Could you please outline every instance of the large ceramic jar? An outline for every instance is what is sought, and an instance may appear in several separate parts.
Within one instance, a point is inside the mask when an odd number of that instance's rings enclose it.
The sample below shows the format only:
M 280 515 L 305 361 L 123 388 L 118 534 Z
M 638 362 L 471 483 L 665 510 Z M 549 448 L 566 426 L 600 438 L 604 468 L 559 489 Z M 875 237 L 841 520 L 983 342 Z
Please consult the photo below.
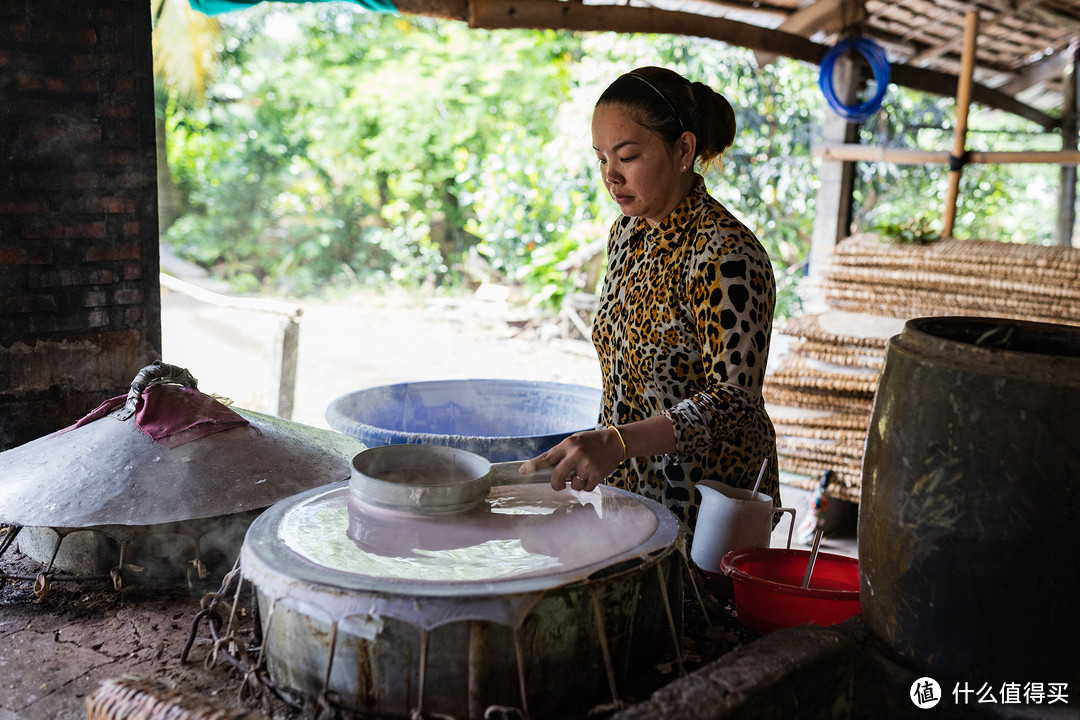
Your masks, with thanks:
M 864 624 L 910 665 L 941 681 L 942 686 L 1037 682 L 1067 682 L 1075 689 L 1080 678 L 1080 655 L 1075 646 L 1080 634 L 1080 342 L 1080 327 L 980 318 L 949 317 L 912 319 L 889 344 L 867 436 L 859 524 L 860 598 Z

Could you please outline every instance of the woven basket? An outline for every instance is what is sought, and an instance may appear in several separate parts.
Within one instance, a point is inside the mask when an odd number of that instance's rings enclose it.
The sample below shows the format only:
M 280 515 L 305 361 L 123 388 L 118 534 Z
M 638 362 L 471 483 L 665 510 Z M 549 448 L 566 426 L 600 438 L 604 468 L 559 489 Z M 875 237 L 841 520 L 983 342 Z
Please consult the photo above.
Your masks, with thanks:
M 149 680 L 130 676 L 104 680 L 97 691 L 87 698 L 87 720 L 265 720 L 263 715 L 221 706 L 201 697 L 190 695 Z

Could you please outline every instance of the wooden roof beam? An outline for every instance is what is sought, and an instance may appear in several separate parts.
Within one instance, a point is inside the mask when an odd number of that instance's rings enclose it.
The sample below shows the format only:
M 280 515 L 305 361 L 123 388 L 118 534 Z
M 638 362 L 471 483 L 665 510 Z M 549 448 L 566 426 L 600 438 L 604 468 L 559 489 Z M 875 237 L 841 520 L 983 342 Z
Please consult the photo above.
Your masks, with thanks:
M 1059 128 L 1060 120 L 1038 109 L 1023 103 L 1005 92 L 976 83 L 972 87 L 971 100 L 986 107 L 1002 110 L 1017 115 L 1037 124 L 1047 131 Z M 891 80 L 897 84 L 906 87 L 947 97 L 955 97 L 958 86 L 958 80 L 956 76 L 903 64 L 892 64 L 891 69 Z
M 726 16 L 732 13 L 739 13 L 744 16 L 751 16 L 770 20 L 766 24 L 772 26 L 776 24 L 773 20 L 780 22 L 789 17 L 790 12 L 782 8 L 756 5 L 748 5 L 743 2 L 733 2 L 725 0 L 678 0 L 681 9 L 697 12 L 696 8 L 701 8 L 700 14 L 711 16 Z
M 1032 7 L 1029 13 L 1048 25 L 1066 28 L 1074 32 L 1080 33 L 1080 18 L 1067 14 L 1042 7 Z
M 469 5 L 468 0 L 394 0 L 394 4 L 401 13 L 446 19 L 463 21 L 467 22 L 469 17 Z
M 1039 83 L 1059 79 L 1070 64 L 1070 59 L 1073 53 L 1071 49 L 1062 52 L 1049 55 L 1041 60 L 1028 66 L 1022 73 L 1018 73 L 1008 82 L 1001 86 L 999 90 L 1007 94 L 1015 95 Z M 1076 44 L 1075 39 L 1070 48 L 1075 48 Z
M 856 0 L 817 0 L 792 13 L 777 29 L 808 37 L 819 31 L 835 33 L 863 20 L 866 16 L 864 3 Z
M 776 53 L 815 64 L 819 63 L 826 48 L 798 35 L 719 17 L 711 17 L 690 13 L 639 6 L 586 4 L 573 0 L 469 0 L 469 25 L 474 28 L 495 29 L 519 28 L 598 32 L 670 34 L 710 38 L 736 46 Z
M 813 157 L 836 161 L 858 161 L 916 165 L 936 164 L 945 166 L 949 165 L 951 153 L 945 150 L 935 151 L 862 145 L 857 143 L 825 143 L 812 146 L 811 153 Z M 968 151 L 965 160 L 971 164 L 1048 164 L 1072 166 L 1080 165 L 1080 150 L 1066 150 L 1056 151 Z
M 591 32 L 652 33 L 705 37 L 756 51 L 775 53 L 818 65 L 828 48 L 795 34 L 726 19 L 645 7 L 605 5 L 586 5 L 576 0 L 565 2 L 561 0 L 468 0 L 468 23 L 474 28 L 497 29 L 526 28 Z M 955 98 L 958 82 L 956 76 L 902 64 L 891 64 L 891 81 L 904 87 Z M 972 90 L 972 100 L 982 105 L 1006 111 L 1025 118 L 1049 130 L 1058 127 L 1059 120 L 1000 91 L 976 84 Z
M 834 34 L 863 20 L 866 16 L 864 3 L 853 0 L 817 0 L 794 12 L 775 29 L 809 38 L 819 31 Z M 759 52 L 756 55 L 759 67 L 774 62 L 780 56 L 775 53 Z

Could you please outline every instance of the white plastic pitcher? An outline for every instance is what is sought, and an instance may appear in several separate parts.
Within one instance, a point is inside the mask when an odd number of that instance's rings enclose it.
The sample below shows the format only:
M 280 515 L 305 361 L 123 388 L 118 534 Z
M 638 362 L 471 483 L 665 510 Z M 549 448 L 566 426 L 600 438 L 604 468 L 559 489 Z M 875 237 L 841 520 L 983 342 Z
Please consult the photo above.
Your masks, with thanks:
M 770 547 L 774 513 L 790 513 L 791 517 L 788 533 L 787 547 L 790 548 L 796 512 L 794 508 L 773 508 L 771 496 L 759 492 L 754 499 L 752 490 L 734 487 L 714 480 L 704 480 L 696 484 L 702 495 L 691 551 L 691 559 L 704 571 L 721 574 L 721 559 L 731 550 L 762 547 Z

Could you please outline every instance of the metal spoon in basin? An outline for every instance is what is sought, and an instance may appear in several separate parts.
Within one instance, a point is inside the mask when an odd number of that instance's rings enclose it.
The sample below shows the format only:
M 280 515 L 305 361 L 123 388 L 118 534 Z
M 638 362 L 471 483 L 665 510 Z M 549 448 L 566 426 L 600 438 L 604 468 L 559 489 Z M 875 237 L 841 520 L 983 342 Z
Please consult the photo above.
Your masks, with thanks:
M 808 588 L 818 553 L 823 532 L 823 528 L 819 527 L 816 531 L 810 555 L 802 584 L 802 588 Z

